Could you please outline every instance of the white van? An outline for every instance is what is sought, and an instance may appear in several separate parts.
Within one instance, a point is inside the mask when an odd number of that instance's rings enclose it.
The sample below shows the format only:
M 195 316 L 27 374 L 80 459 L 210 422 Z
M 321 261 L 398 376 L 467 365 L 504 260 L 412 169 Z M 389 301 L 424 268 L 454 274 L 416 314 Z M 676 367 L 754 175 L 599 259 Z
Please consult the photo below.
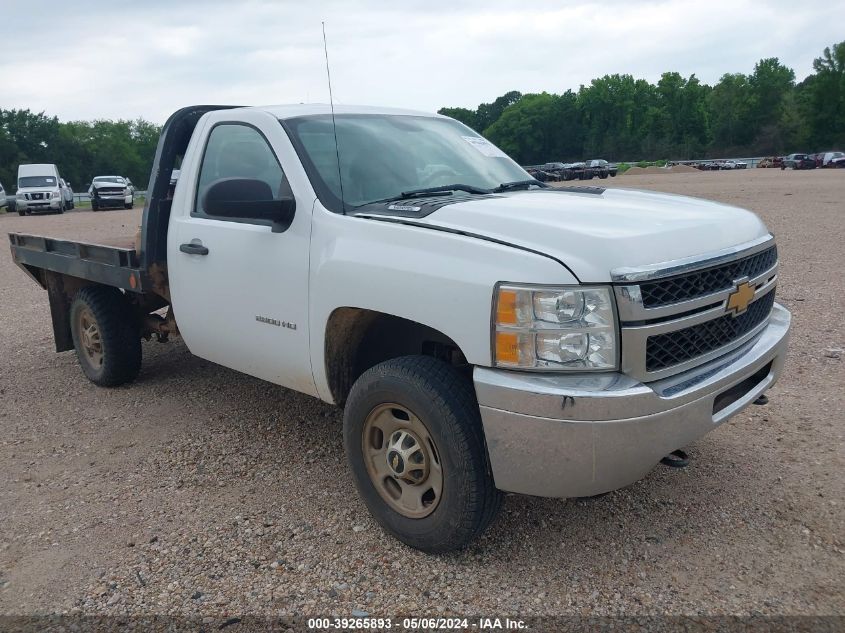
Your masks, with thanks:
M 55 164 L 28 164 L 19 166 L 16 199 L 16 208 L 20 216 L 37 212 L 46 212 L 63 213 L 67 205 L 63 195 L 59 173 Z

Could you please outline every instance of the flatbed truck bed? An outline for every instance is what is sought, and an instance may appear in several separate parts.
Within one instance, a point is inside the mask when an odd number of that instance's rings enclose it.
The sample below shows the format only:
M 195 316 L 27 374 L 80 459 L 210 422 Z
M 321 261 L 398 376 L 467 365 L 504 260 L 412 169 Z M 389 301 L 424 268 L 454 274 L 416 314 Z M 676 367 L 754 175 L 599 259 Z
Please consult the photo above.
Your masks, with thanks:
M 42 271 L 50 271 L 138 293 L 144 292 L 143 276 L 139 264 L 139 259 L 134 244 L 134 238 L 130 237 L 105 240 L 101 243 L 93 243 L 61 239 L 21 233 L 10 233 L 9 237 L 14 261 L 23 268 L 37 281 L 46 288 L 46 281 Z

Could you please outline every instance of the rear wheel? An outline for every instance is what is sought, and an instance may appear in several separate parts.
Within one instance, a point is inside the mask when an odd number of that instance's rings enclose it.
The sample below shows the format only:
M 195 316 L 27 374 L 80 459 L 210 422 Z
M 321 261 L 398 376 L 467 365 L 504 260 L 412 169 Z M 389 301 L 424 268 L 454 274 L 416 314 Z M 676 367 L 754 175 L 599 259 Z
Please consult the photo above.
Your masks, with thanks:
M 78 292 L 71 305 L 70 314 L 71 332 L 77 356 L 84 373 L 93 382 L 101 386 L 116 386 L 133 380 L 139 372 L 141 364 L 141 349 L 140 334 L 136 317 L 125 295 L 117 289 L 104 286 L 88 286 Z
M 344 416 L 344 439 L 348 462 L 356 485 L 371 514 L 387 531 L 409 546 L 431 553 L 441 553 L 463 548 L 484 531 L 500 509 L 502 494 L 495 487 L 490 470 L 478 407 L 471 381 L 451 366 L 431 357 L 409 356 L 386 361 L 365 372 L 355 383 L 350 393 Z

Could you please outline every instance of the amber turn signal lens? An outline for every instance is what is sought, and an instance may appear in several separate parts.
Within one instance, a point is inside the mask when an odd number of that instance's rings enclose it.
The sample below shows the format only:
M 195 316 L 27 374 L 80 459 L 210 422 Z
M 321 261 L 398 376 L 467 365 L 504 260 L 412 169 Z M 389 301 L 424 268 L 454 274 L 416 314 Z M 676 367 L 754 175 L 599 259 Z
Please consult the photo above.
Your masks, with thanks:
M 516 365 L 519 361 L 519 351 L 518 336 L 516 333 L 504 332 L 496 332 L 496 361 L 499 363 L 504 363 Z
M 496 320 L 498 324 L 517 324 L 517 314 L 516 310 L 517 304 L 517 292 L 509 290 L 500 290 L 498 296 L 496 316 Z

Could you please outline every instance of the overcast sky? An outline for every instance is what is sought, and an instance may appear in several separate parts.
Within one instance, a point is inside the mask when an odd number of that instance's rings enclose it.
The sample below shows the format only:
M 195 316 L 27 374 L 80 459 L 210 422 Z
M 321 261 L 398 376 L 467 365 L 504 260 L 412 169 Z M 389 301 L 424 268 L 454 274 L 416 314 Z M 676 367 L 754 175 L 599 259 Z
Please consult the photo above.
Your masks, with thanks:
M 250 105 L 328 101 L 320 21 L 325 20 L 335 102 L 395 106 L 432 111 L 447 105 L 473 108 L 510 90 L 564 92 L 605 74 L 626 73 L 655 82 L 664 70 L 692 74 L 712 85 L 725 72 L 750 73 L 758 59 L 775 56 L 795 70 L 799 81 L 808 75 L 824 47 L 845 39 L 845 0 L 771 0 L 573 1 L 430 0 L 339 2 L 312 1 L 80 0 L 75 2 L 0 0 L 3 46 L 0 56 L 0 107 L 42 110 L 63 120 L 143 117 L 161 124 L 175 108 L 200 102 Z

